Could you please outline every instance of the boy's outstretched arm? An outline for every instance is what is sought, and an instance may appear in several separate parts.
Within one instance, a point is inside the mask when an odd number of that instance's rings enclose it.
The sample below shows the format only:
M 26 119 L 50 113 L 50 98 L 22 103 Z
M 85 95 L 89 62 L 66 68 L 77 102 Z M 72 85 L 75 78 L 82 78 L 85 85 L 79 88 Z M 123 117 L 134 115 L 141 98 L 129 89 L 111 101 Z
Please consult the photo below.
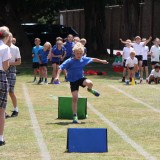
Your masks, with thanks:
M 144 46 L 151 41 L 152 37 L 150 35 L 149 39 L 148 39 L 144 42 Z
M 54 80 L 55 81 L 59 81 L 59 78 L 62 71 L 61 69 L 58 69 L 57 74 Z
M 110 63 L 108 61 L 95 58 L 92 58 L 93 62 L 101 63 L 106 64 Z
M 120 38 L 121 43 L 126 44 L 128 44 L 128 42 L 124 41 Z

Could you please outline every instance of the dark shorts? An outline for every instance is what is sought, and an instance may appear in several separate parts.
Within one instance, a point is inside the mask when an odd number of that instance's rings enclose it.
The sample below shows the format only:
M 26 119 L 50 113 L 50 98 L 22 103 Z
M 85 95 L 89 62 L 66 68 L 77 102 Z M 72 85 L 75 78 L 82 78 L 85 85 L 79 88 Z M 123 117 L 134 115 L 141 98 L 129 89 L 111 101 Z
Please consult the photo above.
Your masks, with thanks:
M 60 62 L 52 62 L 52 64 L 55 64 L 60 65 Z
M 84 80 L 86 80 L 86 78 L 82 78 L 74 82 L 70 82 L 70 84 L 71 92 L 78 91 L 79 90 L 79 86 L 84 87 L 85 87 L 83 84 Z
M 46 63 L 43 64 L 39 64 L 40 67 L 47 66 L 49 65 Z
M 32 68 L 36 68 L 34 69 L 39 68 L 39 63 L 37 62 L 33 62 L 32 67 Z
M 125 63 L 126 65 L 126 59 L 124 59 L 123 63 L 123 67 L 126 68 Z
M 135 56 L 138 60 L 138 62 L 141 61 L 143 61 L 143 56 L 141 55 L 137 55 Z
M 16 67 L 15 66 L 11 67 L 13 66 L 9 67 L 8 71 L 6 72 L 7 76 L 8 83 L 9 87 L 9 92 L 14 92 L 14 88 L 16 81 Z
M 147 60 L 143 60 L 143 64 L 142 65 L 143 67 L 147 67 L 148 65 L 148 61 Z
M 1 108 L 5 109 L 7 104 L 8 89 L 8 82 L 6 72 L 2 71 L 0 71 L 0 108 Z
M 152 65 L 154 65 L 158 63 L 158 64 L 160 63 L 156 61 L 152 61 L 151 64 Z
M 133 70 L 135 68 L 133 67 L 129 67 L 129 70 Z

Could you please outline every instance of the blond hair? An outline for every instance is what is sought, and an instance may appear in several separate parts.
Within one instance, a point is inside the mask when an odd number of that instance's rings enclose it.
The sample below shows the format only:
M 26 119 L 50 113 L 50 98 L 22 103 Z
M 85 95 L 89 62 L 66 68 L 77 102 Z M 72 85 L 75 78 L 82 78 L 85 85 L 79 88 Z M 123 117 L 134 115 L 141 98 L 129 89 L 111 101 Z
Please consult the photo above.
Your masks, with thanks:
M 74 46 L 72 50 L 73 50 L 73 52 L 77 51 L 81 51 L 84 52 L 84 46 L 79 42 L 77 42 Z
M 134 55 L 135 57 L 136 53 L 135 51 L 131 51 L 130 54 L 130 55 Z
M 5 39 L 3 38 L 8 37 L 10 32 L 9 32 L 7 28 L 3 26 L 4 27 L 0 27 L 0 39 Z

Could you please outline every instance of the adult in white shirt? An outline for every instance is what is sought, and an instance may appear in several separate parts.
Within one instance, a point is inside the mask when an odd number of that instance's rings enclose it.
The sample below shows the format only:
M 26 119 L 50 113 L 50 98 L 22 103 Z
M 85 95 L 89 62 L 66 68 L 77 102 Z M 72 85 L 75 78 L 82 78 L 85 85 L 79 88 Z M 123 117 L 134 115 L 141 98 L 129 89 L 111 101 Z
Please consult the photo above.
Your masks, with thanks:
M 123 63 L 123 73 L 122 82 L 125 82 L 126 72 L 126 66 L 125 66 L 127 58 L 130 56 L 130 52 L 135 50 L 131 47 L 131 40 L 127 39 L 129 40 L 126 40 L 127 44 L 126 43 L 126 47 L 123 48 L 123 53 L 122 57 Z
M 11 58 L 10 51 L 9 47 L 5 44 L 8 40 L 9 35 L 9 31 L 4 27 L 0 27 L 0 146 L 6 145 L 5 144 L 4 138 L 3 136 L 5 120 L 5 110 L 7 103 L 8 87 L 8 83 L 6 73 L 7 68 L 8 70 L 9 64 L 9 59 Z
M 143 58 L 143 63 L 142 68 L 143 66 L 143 70 L 142 74 L 143 73 L 145 69 L 146 82 L 148 83 L 148 59 L 149 51 L 149 47 L 147 46 L 143 46 L 142 50 Z M 143 37 L 142 42 L 145 42 L 146 40 L 146 38 L 144 38 Z
M 18 116 L 18 111 L 17 100 L 14 90 L 15 85 L 16 81 L 16 66 L 21 64 L 21 57 L 20 52 L 18 47 L 12 44 L 12 39 L 13 37 L 11 33 L 10 33 L 8 42 L 7 43 L 8 47 L 9 45 L 11 55 L 11 59 L 9 60 L 10 66 L 8 70 L 7 71 L 7 76 L 9 87 L 9 94 L 12 101 L 12 102 L 14 109 L 12 112 L 11 117 L 15 117 Z
M 152 38 L 153 37 L 148 37 L 150 38 L 145 41 L 146 42 L 141 42 L 141 37 L 140 36 L 136 36 L 135 38 L 135 42 L 130 44 L 132 45 L 134 49 L 136 54 L 136 58 L 138 59 L 138 63 L 140 74 L 140 82 L 144 81 L 143 80 L 143 72 L 142 65 L 143 59 L 142 50 L 143 46 L 144 46 L 148 43 L 149 43 Z M 120 40 L 121 42 L 125 44 L 126 44 L 126 41 L 123 41 L 121 38 Z
M 157 64 L 155 64 L 154 68 L 151 72 L 148 79 L 149 79 L 149 83 L 150 85 L 153 80 L 155 83 L 156 84 L 158 84 L 160 80 L 160 66 L 157 62 Z
M 160 41 L 159 38 L 156 38 L 154 41 L 154 45 L 152 46 L 150 50 L 151 60 L 152 69 L 154 69 L 154 65 L 158 63 L 159 63 L 160 59 L 160 49 L 159 45 Z
M 128 75 L 128 80 L 127 80 L 128 82 L 130 78 L 134 78 L 135 80 L 135 73 L 137 70 L 138 60 L 135 56 L 136 54 L 133 50 L 130 54 L 130 57 L 127 58 L 125 66 L 127 67 Z

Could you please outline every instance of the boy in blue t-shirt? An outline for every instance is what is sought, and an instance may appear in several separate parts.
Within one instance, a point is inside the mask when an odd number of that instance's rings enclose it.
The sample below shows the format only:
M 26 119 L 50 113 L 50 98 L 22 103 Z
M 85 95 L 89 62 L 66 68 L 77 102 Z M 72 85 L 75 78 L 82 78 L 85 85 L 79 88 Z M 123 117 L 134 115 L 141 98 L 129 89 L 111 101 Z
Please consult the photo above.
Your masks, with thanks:
M 35 38 L 34 42 L 35 44 L 35 45 L 32 49 L 32 59 L 33 63 L 32 67 L 34 70 L 34 78 L 33 82 L 36 82 L 36 75 L 40 73 L 38 73 L 39 67 L 38 52 L 39 50 L 43 48 L 44 47 L 40 45 L 41 41 L 39 38 Z
M 66 69 L 67 71 L 67 79 L 70 83 L 70 85 L 72 96 L 72 105 L 73 119 L 73 123 L 78 123 L 77 108 L 78 96 L 79 86 L 86 87 L 87 85 L 87 90 L 96 96 L 98 96 L 100 95 L 97 91 L 92 89 L 93 85 L 92 81 L 84 77 L 84 72 L 83 70 L 86 65 L 92 62 L 97 62 L 105 64 L 109 64 L 108 63 L 106 60 L 102 60 L 95 58 L 85 57 L 83 56 L 84 50 L 84 46 L 79 42 L 77 42 L 74 47 L 73 49 L 74 55 L 74 57 L 70 58 L 64 62 L 59 66 L 59 69 L 56 76 L 55 81 L 59 81 L 59 77 L 62 70 Z
M 56 76 L 60 63 L 61 60 L 63 60 L 66 54 L 66 50 L 64 46 L 63 47 L 63 43 L 62 40 L 58 40 L 56 43 L 55 47 L 52 49 L 52 54 L 51 52 L 50 60 L 52 61 L 52 65 L 53 69 L 52 74 L 51 84 L 53 83 L 54 79 Z
M 43 49 L 39 50 L 38 53 L 39 64 L 40 72 L 40 79 L 38 83 L 39 84 L 48 84 L 47 79 L 47 72 L 48 58 L 49 54 L 51 50 L 51 44 L 48 42 L 46 42 L 43 47 Z M 43 81 L 43 78 L 45 78 L 45 81 Z

